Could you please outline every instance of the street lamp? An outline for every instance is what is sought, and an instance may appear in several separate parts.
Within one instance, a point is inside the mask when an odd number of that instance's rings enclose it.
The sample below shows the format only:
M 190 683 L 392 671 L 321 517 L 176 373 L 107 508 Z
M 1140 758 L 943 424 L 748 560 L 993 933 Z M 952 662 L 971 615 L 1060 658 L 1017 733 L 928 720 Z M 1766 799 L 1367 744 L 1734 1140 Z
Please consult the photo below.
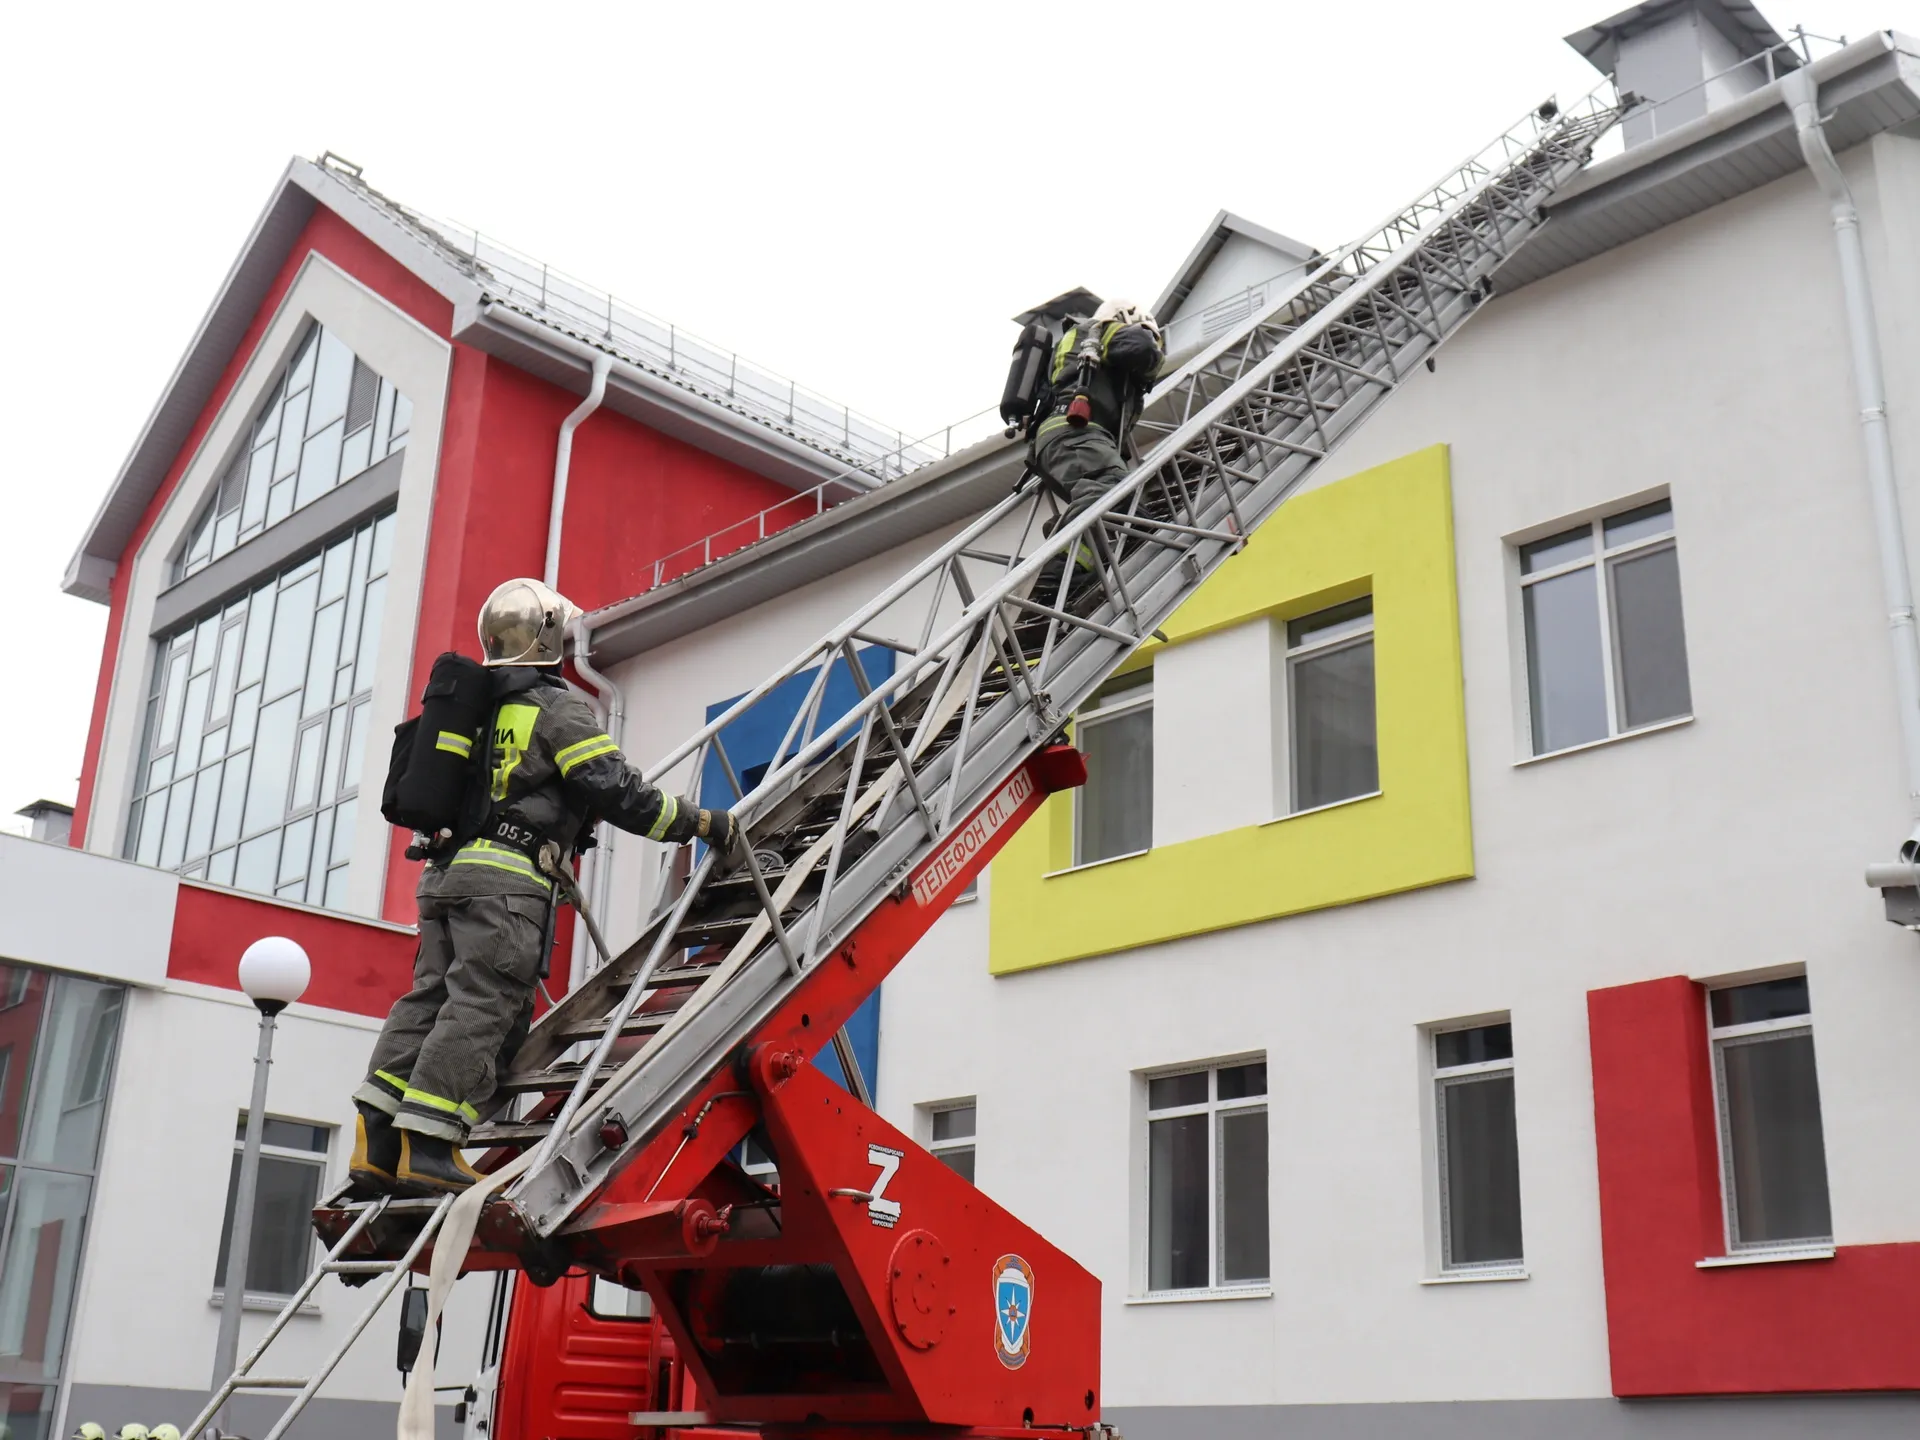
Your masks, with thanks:
M 211 1386 L 217 1394 L 236 1366 L 274 1032 L 278 1013 L 304 993 L 312 973 L 309 958 L 301 945 L 286 937 L 270 936 L 254 941 L 243 954 L 238 969 L 239 984 L 260 1012 L 259 1039 L 255 1058 L 253 1087 L 234 1202 L 234 1213 L 227 1255 L 220 1326 Z M 224 1405 L 215 1430 L 225 1432 L 227 1418 Z

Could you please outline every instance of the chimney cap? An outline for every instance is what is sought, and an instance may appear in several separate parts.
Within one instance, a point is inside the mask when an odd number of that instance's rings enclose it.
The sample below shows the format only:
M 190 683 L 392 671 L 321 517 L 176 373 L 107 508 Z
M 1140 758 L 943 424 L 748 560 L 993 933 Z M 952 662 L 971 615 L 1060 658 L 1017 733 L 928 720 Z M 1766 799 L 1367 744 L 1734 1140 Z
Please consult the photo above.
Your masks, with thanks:
M 1694 10 L 1732 41 L 1743 56 L 1754 56 L 1787 43 L 1750 0 L 1646 0 L 1564 37 L 1564 41 L 1605 74 L 1614 73 L 1619 42 L 1674 19 Z M 1781 55 L 1780 69 L 1794 69 L 1802 62 L 1796 53 L 1787 48 Z

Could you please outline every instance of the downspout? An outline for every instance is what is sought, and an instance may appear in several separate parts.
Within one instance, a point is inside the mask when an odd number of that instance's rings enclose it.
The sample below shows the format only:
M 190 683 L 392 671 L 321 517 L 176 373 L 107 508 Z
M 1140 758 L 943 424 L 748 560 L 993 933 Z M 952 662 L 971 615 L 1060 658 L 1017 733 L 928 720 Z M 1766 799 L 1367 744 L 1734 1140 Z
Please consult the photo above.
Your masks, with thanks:
M 587 396 L 561 423 L 557 441 L 543 579 L 547 585 L 558 588 L 563 525 L 574 434 L 578 427 L 599 408 L 603 400 L 613 358 L 604 352 L 595 352 L 592 361 L 591 382 Z
M 1828 200 L 1835 238 L 1859 413 L 1860 437 L 1875 523 L 1905 763 L 1908 810 L 1915 823 L 1900 849 L 1900 863 L 1869 866 L 1868 883 L 1884 890 L 1910 890 L 1909 901 L 1920 897 L 1920 788 L 1920 642 L 1916 638 L 1914 597 L 1896 481 L 1875 312 L 1857 206 L 1825 134 L 1810 66 L 1786 73 L 1779 83 L 1791 112 L 1804 158 Z M 1908 924 L 1920 919 L 1920 905 L 1907 918 L 1896 913 L 1896 898 L 1888 894 L 1889 918 Z
M 583 617 L 575 620 L 570 632 L 572 640 L 571 655 L 575 671 L 594 689 L 600 699 L 606 732 L 617 745 L 621 745 L 624 725 L 624 703 L 621 689 L 591 665 L 589 658 L 592 634 Z M 618 831 L 613 826 L 602 823 L 598 828 L 598 844 L 593 853 L 587 892 L 594 917 L 605 935 L 611 887 L 614 844 Z M 571 950 L 569 990 L 581 983 L 592 970 L 590 942 L 584 925 L 575 923 Z
M 602 405 L 613 358 L 602 350 L 592 354 L 590 387 L 585 398 L 562 422 L 557 437 L 543 578 L 548 586 L 558 588 L 563 531 L 574 433 Z M 587 663 L 586 654 L 590 637 L 577 620 L 572 628 L 574 669 L 598 691 L 607 718 L 609 735 L 618 743 L 618 693 Z M 570 960 L 569 991 L 585 977 L 586 927 L 575 924 Z M 603 912 L 597 894 L 608 871 L 607 854 L 603 849 L 594 861 L 587 884 L 593 894 L 589 900 L 597 922 Z M 610 846 L 611 827 L 601 825 L 602 846 Z

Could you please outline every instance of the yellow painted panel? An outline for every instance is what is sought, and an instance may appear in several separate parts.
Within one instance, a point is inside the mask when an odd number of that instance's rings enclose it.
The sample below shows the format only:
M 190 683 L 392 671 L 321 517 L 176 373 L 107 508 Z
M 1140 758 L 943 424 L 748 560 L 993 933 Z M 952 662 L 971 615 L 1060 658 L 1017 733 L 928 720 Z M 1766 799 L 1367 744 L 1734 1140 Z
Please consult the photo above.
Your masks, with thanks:
M 1381 794 L 1374 797 L 1153 849 L 1142 855 L 1071 871 L 1073 794 L 1055 795 L 992 864 L 990 967 L 1002 974 L 1342 904 L 1472 876 L 1473 860 L 1447 448 L 1438 445 L 1289 500 L 1162 628 L 1174 645 L 1232 626 L 1293 618 L 1372 592 L 1374 605 L 1376 704 Z

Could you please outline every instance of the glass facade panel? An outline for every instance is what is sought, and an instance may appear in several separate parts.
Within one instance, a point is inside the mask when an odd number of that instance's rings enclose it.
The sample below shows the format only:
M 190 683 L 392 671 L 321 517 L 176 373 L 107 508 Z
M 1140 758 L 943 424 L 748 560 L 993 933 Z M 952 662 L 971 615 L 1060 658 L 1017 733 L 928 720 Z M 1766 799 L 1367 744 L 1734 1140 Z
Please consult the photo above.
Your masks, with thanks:
M 1828 1240 L 1832 1229 L 1813 1038 L 1809 1029 L 1720 1042 L 1722 1138 L 1733 1195 L 1733 1242 L 1736 1248 Z
M 1439 1115 L 1444 1263 L 1447 1268 L 1519 1264 L 1522 1258 L 1520 1194 L 1513 1073 L 1506 1071 L 1442 1081 Z
M 1540 754 L 1604 738 L 1609 732 L 1595 570 L 1589 566 L 1531 585 L 1524 592 L 1526 647 L 1534 753 Z
M 1612 562 L 1613 616 L 1622 727 L 1629 729 L 1691 713 L 1691 699 L 1676 549 L 1669 546 Z
M 393 520 L 391 514 L 374 519 L 277 576 L 264 578 L 251 593 L 159 640 L 149 730 L 124 852 L 127 857 L 253 891 L 335 909 L 343 906 L 351 830 L 339 836 L 333 812 L 344 806 L 350 818 L 362 761 L 385 577 Z
M 388 383 L 359 361 L 345 344 L 316 324 L 309 329 L 251 427 L 249 440 L 233 458 L 190 533 L 175 568 L 175 580 L 184 579 L 388 455 L 405 448 L 412 406 Z
M 1291 668 L 1294 808 L 1305 810 L 1372 793 L 1379 789 L 1375 710 L 1374 647 L 1370 639 L 1297 658 Z
M 1209 1283 L 1208 1226 L 1209 1116 L 1203 1113 L 1149 1122 L 1149 1288 L 1154 1291 L 1205 1288 Z
M 1153 739 L 1150 670 L 1112 681 L 1094 698 L 1093 708 L 1076 726 L 1076 741 L 1087 756 L 1088 780 L 1076 796 L 1076 864 L 1084 864 L 1146 850 L 1152 844 Z
M 0 1256 L 0 1434 L 45 1436 L 65 1354 L 106 1100 L 117 1046 L 124 991 L 115 986 L 0 963 L 0 1235 L 6 1236 Z

